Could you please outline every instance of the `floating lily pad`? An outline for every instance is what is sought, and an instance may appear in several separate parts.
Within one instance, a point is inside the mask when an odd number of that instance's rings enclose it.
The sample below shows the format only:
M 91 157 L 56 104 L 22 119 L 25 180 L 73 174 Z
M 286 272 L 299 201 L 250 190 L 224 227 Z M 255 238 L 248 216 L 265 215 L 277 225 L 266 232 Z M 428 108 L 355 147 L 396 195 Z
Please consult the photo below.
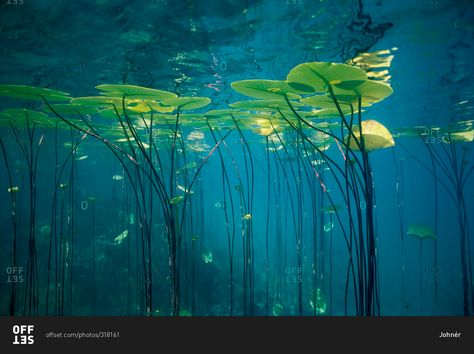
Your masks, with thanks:
M 450 139 L 447 139 L 451 142 L 470 142 L 474 141 L 474 130 L 470 130 L 466 131 L 450 132 Z
M 428 238 L 436 239 L 436 235 L 432 229 L 429 226 L 421 224 L 413 224 L 408 226 L 407 235 L 417 237 L 421 239 Z
M 122 107 L 122 98 L 115 97 L 95 96 L 89 96 L 87 97 L 80 97 L 71 99 L 70 103 L 74 105 L 80 105 L 85 107 L 104 108 L 108 108 L 114 105 L 117 107 Z
M 42 100 L 44 96 L 44 98 L 49 101 L 66 101 L 71 98 L 68 93 L 61 91 L 44 88 L 37 87 L 33 86 L 19 85 L 0 85 L 0 96 L 6 96 L 14 98 L 26 99 L 37 100 Z
M 350 90 L 338 88 L 334 88 L 334 94 L 338 101 L 347 103 L 356 106 L 358 102 L 358 97 L 361 97 L 361 105 L 365 107 L 381 101 L 389 96 L 393 93 L 393 89 L 388 85 L 378 81 L 368 80 L 360 85 Z
M 103 92 L 100 93 L 105 96 L 116 97 L 122 98 L 124 96 L 127 98 L 133 98 L 153 100 L 161 100 L 165 99 L 174 98 L 178 96 L 173 93 L 156 89 L 148 88 L 139 86 L 131 85 L 109 84 L 103 84 L 95 87 Z
M 33 123 L 37 126 L 46 128 L 54 126 L 53 121 L 44 113 L 36 111 L 26 109 L 18 108 L 13 108 L 2 111 L 2 117 L 10 122 L 8 123 L 18 127 L 27 127 L 28 123 L 31 125 Z
M 307 85 L 312 87 L 315 92 L 326 92 L 329 85 L 344 89 L 352 89 L 360 85 L 367 80 L 367 76 L 366 72 L 356 67 L 344 64 L 340 64 L 324 62 L 312 62 L 301 64 L 292 69 L 287 76 L 287 80 L 293 84 L 296 83 Z
M 289 83 L 288 81 L 278 80 L 244 80 L 231 83 L 231 87 L 236 91 L 247 96 L 260 99 L 273 100 L 277 100 L 281 101 L 285 99 L 285 95 L 309 94 L 314 92 L 313 88 L 307 85 L 299 83 Z
M 243 113 L 239 110 L 237 109 L 220 109 L 216 110 L 211 110 L 205 113 L 204 116 L 207 118 L 220 118 L 228 116 L 231 114 L 236 115 L 236 114 L 240 114 Z
M 175 108 L 173 107 L 161 105 L 158 101 L 134 99 L 133 100 L 127 99 L 123 102 L 123 98 L 99 96 L 92 96 L 90 97 L 81 97 L 72 99 L 70 103 L 74 106 L 99 109 L 106 109 L 100 111 L 100 115 L 107 118 L 116 117 L 114 106 L 120 114 L 123 114 L 123 104 L 125 103 L 128 115 L 135 115 L 154 112 L 163 113 L 172 112 Z
M 277 100 L 252 100 L 248 101 L 241 101 L 233 103 L 229 105 L 231 108 L 248 110 L 261 111 L 275 111 L 279 109 L 283 111 L 291 110 L 288 106 L 285 101 Z M 303 106 L 301 103 L 293 101 L 291 103 L 294 108 Z
M 189 110 L 198 109 L 206 106 L 212 101 L 206 97 L 180 97 L 178 98 L 172 98 L 161 101 L 161 104 L 165 106 L 171 106 L 176 109 L 183 110 Z
M 394 146 L 395 144 L 394 140 L 391 134 L 387 128 L 380 123 L 374 120 L 366 120 L 361 123 L 362 127 L 362 134 L 364 138 L 364 142 L 366 151 L 369 152 L 376 150 Z M 360 150 L 353 136 L 350 137 L 349 147 L 353 150 Z M 360 129 L 357 125 L 353 127 L 353 132 L 355 136 L 361 145 L 360 138 Z M 346 137 L 346 142 L 349 140 L 347 135 Z

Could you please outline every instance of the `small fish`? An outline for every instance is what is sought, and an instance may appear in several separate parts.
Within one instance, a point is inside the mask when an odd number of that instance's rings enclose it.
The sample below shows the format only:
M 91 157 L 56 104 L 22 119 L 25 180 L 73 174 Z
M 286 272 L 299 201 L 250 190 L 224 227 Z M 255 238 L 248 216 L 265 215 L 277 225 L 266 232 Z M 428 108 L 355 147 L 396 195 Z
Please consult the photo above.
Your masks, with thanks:
M 123 176 L 121 175 L 116 175 L 112 176 L 113 181 L 114 180 L 118 180 L 116 181 L 121 180 L 123 179 Z
M 224 209 L 226 208 L 226 204 L 225 201 L 219 201 L 215 203 L 214 202 L 214 206 L 219 209 Z
M 242 219 L 247 221 L 252 219 L 252 216 L 249 212 L 248 214 L 245 214 L 242 218 Z
M 129 222 L 131 225 L 135 224 L 135 215 L 132 211 L 132 214 L 131 212 L 129 218 Z
M 129 233 L 128 229 L 126 230 L 125 230 L 117 236 L 114 240 L 115 245 L 119 245 L 128 237 L 128 233 Z
M 236 191 L 242 191 L 243 187 L 242 189 L 242 185 L 235 185 L 234 188 Z
M 68 187 L 68 184 L 66 183 L 61 183 L 60 185 L 59 183 L 59 188 L 62 189 L 64 189 Z
M 88 155 L 85 155 L 81 156 L 75 159 L 77 161 L 79 161 L 84 160 L 88 158 Z
M 11 186 L 13 187 L 9 187 L 7 191 L 10 193 L 15 193 L 19 191 L 19 187 L 17 186 Z
M 195 235 L 193 237 L 192 235 L 191 241 L 195 242 L 195 241 L 199 240 L 199 236 Z

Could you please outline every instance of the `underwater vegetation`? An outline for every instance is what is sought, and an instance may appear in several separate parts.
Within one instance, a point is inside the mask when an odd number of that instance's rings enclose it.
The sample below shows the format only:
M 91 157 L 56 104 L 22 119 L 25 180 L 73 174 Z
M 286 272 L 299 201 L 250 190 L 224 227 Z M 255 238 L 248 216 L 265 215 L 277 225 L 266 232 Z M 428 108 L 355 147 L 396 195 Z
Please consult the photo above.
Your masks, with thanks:
M 347 63 L 309 62 L 296 65 L 282 80 L 252 79 L 236 81 L 230 85 L 243 99 L 212 110 L 209 97 L 183 96 L 159 89 L 123 84 L 100 84 L 95 96 L 75 97 L 66 92 L 47 88 L 10 84 L 0 84 L 0 95 L 12 106 L 0 112 L 0 130 L 13 132 L 13 139 L 8 145 L 0 134 L 0 147 L 6 184 L 0 186 L 8 198 L 8 234 L 7 259 L 12 268 L 24 267 L 24 283 L 11 282 L 2 295 L 2 315 L 42 315 L 101 314 L 109 306 L 120 308 L 119 314 L 151 316 L 225 315 L 233 316 L 330 315 L 376 316 L 385 314 L 381 299 L 380 263 L 389 256 L 379 249 L 375 179 L 379 171 L 373 167 L 372 154 L 384 154 L 386 162 L 399 169 L 403 162 L 395 157 L 395 148 L 400 149 L 433 176 L 437 204 L 438 185 L 446 191 L 456 207 L 459 242 L 463 315 L 474 315 L 471 239 L 465 189 L 474 168 L 466 159 L 474 137 L 473 121 L 459 121 L 448 126 L 430 127 L 430 137 L 426 127 L 388 127 L 373 118 L 365 119 L 373 107 L 393 95 L 388 69 L 393 49 L 357 57 Z M 419 240 L 420 302 L 423 296 L 421 281 L 423 247 L 432 247 L 436 266 L 438 230 L 423 224 L 405 225 L 399 187 L 403 181 L 398 174 L 397 188 L 402 254 L 406 251 L 406 235 Z M 431 158 L 428 164 L 404 146 L 407 139 L 422 142 Z M 98 187 L 88 192 L 83 189 L 81 180 L 102 167 Z M 375 71 L 367 64 L 371 61 L 384 69 Z M 41 165 L 41 154 L 47 154 L 49 164 Z M 224 247 L 216 247 L 214 229 Z M 429 143 L 435 128 L 437 144 Z M 212 195 L 212 201 L 206 207 L 205 198 Z M 111 264 L 123 266 L 112 271 Z

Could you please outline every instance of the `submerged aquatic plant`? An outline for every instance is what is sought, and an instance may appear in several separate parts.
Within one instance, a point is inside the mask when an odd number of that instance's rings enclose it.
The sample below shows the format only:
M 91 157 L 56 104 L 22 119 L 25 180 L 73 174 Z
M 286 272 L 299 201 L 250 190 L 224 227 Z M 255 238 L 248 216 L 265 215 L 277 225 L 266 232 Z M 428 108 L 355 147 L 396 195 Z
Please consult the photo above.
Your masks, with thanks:
M 474 132 L 472 120 L 454 122 L 447 127 L 433 127 L 421 126 L 398 129 L 398 137 L 421 138 L 429 154 L 431 162 L 431 169 L 426 163 L 407 151 L 420 165 L 432 174 L 435 181 L 435 195 L 437 199 L 437 184 L 439 183 L 447 193 L 456 207 L 460 239 L 461 270 L 463 291 L 463 311 L 465 316 L 474 314 L 474 285 L 468 280 L 472 278 L 473 271 L 472 264 L 472 256 L 468 214 L 465 197 L 465 190 L 468 179 L 473 176 L 474 169 L 465 158 L 469 147 L 464 144 L 474 142 Z M 436 242 L 435 240 L 435 258 L 437 253 Z M 438 171 L 442 172 L 445 178 L 439 175 Z M 405 151 L 407 150 L 401 145 Z
M 8 152 L 0 139 L 0 145 L 8 175 L 8 189 L 11 205 L 13 264 L 18 265 L 16 217 L 16 195 L 30 191 L 29 279 L 23 306 L 25 314 L 37 314 L 41 302 L 36 267 L 35 183 L 38 152 L 48 132 L 55 133 L 55 166 L 51 218 L 38 232 L 49 237 L 45 302 L 47 316 L 52 303 L 55 315 L 70 314 L 75 303 L 72 294 L 75 284 L 75 211 L 77 188 L 77 169 L 91 162 L 92 154 L 79 150 L 79 145 L 98 140 L 111 154 L 116 164 L 106 175 L 114 191 L 126 200 L 126 209 L 120 215 L 122 221 L 110 227 L 107 238 L 97 233 L 95 199 L 86 198 L 91 205 L 93 288 L 93 313 L 96 309 L 96 271 L 105 255 L 97 248 L 105 246 L 124 258 L 127 299 L 134 299 L 134 313 L 149 316 L 168 313 L 176 317 L 209 312 L 198 302 L 211 280 L 199 278 L 200 271 L 212 273 L 222 259 L 215 248 L 211 252 L 204 227 L 205 191 L 200 175 L 212 155 L 218 164 L 217 183 L 211 187 L 219 196 L 212 200 L 211 206 L 225 222 L 222 233 L 227 242 L 225 270 L 227 286 L 209 292 L 208 297 L 225 292 L 228 300 L 220 311 L 226 314 L 253 315 L 259 313 L 278 316 L 287 313 L 323 315 L 334 313 L 333 298 L 333 275 L 340 267 L 333 267 L 333 241 L 341 239 L 347 254 L 338 256 L 338 262 L 345 262 L 343 277 L 344 314 L 380 315 L 378 271 L 379 259 L 375 210 L 374 172 L 371 163 L 372 155 L 394 146 L 397 136 L 379 121 L 362 118 L 371 107 L 393 94 L 387 71 L 374 69 L 390 67 L 390 53 L 381 52 L 373 56 L 361 55 L 347 64 L 320 62 L 303 63 L 293 68 L 283 80 L 252 79 L 232 82 L 232 89 L 252 99 L 230 103 L 229 107 L 201 112 L 211 103 L 208 97 L 180 96 L 172 92 L 132 85 L 104 84 L 96 87 L 99 92 L 96 96 L 72 97 L 65 92 L 22 85 L 0 85 L 0 95 L 38 101 L 44 105 L 43 112 L 21 109 L 6 109 L 0 116 L 1 127 L 20 125 L 27 128 L 29 142 L 18 145 L 28 165 L 29 189 L 11 174 Z M 459 210 L 463 272 L 464 295 L 468 306 L 473 287 L 465 284 L 471 274 L 467 215 L 463 190 L 473 170 L 453 145 L 474 141 L 473 127 L 454 127 L 443 136 L 444 149 L 450 158 L 449 163 L 437 162 L 455 188 L 451 194 Z M 311 262 L 311 275 L 284 288 L 283 281 L 288 260 L 294 258 L 296 269 L 302 270 Z M 420 225 L 410 225 L 406 234 L 422 238 L 435 238 L 436 232 Z M 64 161 L 58 158 L 58 130 L 70 133 Z M 11 285 L 10 314 L 18 313 L 16 287 Z M 266 185 L 265 191 L 256 190 L 257 179 L 261 171 Z M 237 140 L 239 155 L 232 149 L 228 138 L 232 134 Z M 165 276 L 156 279 L 155 267 L 167 270 Z M 255 229 L 264 234 L 264 243 L 257 242 Z M 256 195 L 267 203 L 261 212 Z M 432 157 L 440 154 L 428 145 Z M 265 272 L 258 272 L 256 265 L 265 266 Z M 265 228 L 254 228 L 263 219 Z M 401 219 L 400 226 L 403 240 L 405 229 Z
M 326 299 L 323 293 L 320 288 L 318 288 L 313 290 L 310 302 L 311 307 L 313 308 L 317 316 L 318 315 L 325 315 L 327 310 L 327 304 Z
M 352 272 L 356 309 L 356 314 L 370 315 L 379 313 L 377 278 L 376 240 L 374 225 L 374 196 L 372 174 L 368 153 L 383 148 L 393 146 L 395 142 L 388 130 L 376 121 L 362 121 L 362 107 L 368 107 L 388 97 L 393 91 L 389 85 L 368 79 L 367 73 L 363 70 L 351 65 L 322 62 L 303 63 L 291 70 L 285 80 L 246 80 L 232 83 L 232 87 L 241 94 L 262 100 L 252 104 L 253 110 L 259 113 L 274 112 L 277 116 L 269 119 L 275 128 L 273 121 L 283 121 L 298 133 L 303 147 L 309 146 L 315 150 L 327 164 L 332 175 L 336 180 L 340 191 L 343 195 L 349 212 L 349 236 L 336 210 L 336 215 L 343 231 L 349 254 L 348 277 Z M 334 140 L 341 152 L 343 159 L 342 164 L 335 161 L 319 146 L 308 137 L 307 129 L 321 133 Z M 328 118 L 337 114 L 341 121 L 337 126 L 321 125 L 320 120 L 329 111 Z M 311 112 L 301 109 L 301 105 L 312 108 Z M 297 257 L 301 263 L 302 252 L 297 250 Z M 352 254 L 355 250 L 356 269 L 355 271 Z M 346 303 L 347 305 L 348 284 L 347 280 L 346 285 Z M 297 249 L 301 243 L 297 236 Z M 301 286 L 299 293 L 301 309 Z M 354 215 L 358 221 L 354 225 Z M 321 182 L 322 188 L 326 190 L 325 185 Z M 362 156 L 355 155 L 358 150 Z M 361 208 L 362 201 L 366 207 Z M 275 135 L 279 133 L 274 129 Z M 356 211 L 353 216 L 352 210 Z
M 427 239 L 431 239 L 436 240 L 436 235 L 433 230 L 429 226 L 422 224 L 412 224 L 408 226 L 407 235 L 415 237 L 419 239 L 419 282 L 420 304 L 420 308 L 423 313 L 423 305 L 422 278 L 422 271 L 423 249 L 423 240 Z

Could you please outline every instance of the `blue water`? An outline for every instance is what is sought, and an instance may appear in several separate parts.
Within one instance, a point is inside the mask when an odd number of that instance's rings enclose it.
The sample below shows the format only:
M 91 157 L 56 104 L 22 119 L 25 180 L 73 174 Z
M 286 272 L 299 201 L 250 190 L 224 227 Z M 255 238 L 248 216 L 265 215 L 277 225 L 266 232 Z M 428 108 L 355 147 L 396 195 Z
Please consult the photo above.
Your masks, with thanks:
M 0 115 L 0 243 L 0 315 L 253 316 L 336 316 L 371 315 L 394 316 L 469 316 L 474 314 L 474 280 L 472 276 L 474 200 L 472 134 L 472 70 L 474 7 L 470 1 L 428 0 L 419 1 L 279 0 L 243 2 L 234 0 L 204 1 L 142 0 L 132 4 L 122 1 L 3 1 L 0 7 L 0 84 L 27 85 L 65 91 L 73 97 L 98 96 L 97 84 L 128 84 L 164 90 L 183 97 L 209 97 L 211 104 L 189 112 L 197 116 L 176 122 L 176 110 L 168 122 L 155 122 L 151 141 L 138 116 L 130 122 L 147 146 L 143 150 L 131 139 L 127 122 L 92 114 L 86 118 L 104 140 L 75 129 L 49 111 L 50 126 Z M 390 50 L 393 60 L 388 68 L 393 94 L 363 111 L 363 120 L 377 120 L 391 131 L 396 145 L 368 153 L 370 167 L 362 173 L 336 142 L 323 154 L 308 150 L 296 128 L 287 124 L 267 142 L 243 117 L 235 123 L 228 117 L 210 121 L 212 133 L 202 114 L 215 109 L 225 109 L 233 102 L 252 99 L 232 90 L 231 82 L 252 79 L 284 80 L 291 69 L 305 62 L 345 63 L 362 53 Z M 0 91 L 0 109 L 19 108 L 45 112 L 48 101 L 9 98 Z M 431 230 L 434 237 L 421 238 L 407 234 L 410 226 L 423 224 Z M 466 141 L 448 143 L 449 129 L 457 130 L 463 121 Z M 408 137 L 402 130 L 416 127 L 422 136 Z M 359 190 L 347 202 L 348 185 Z M 66 116 L 68 123 L 81 123 L 80 116 Z M 337 123 L 334 134 L 339 135 L 341 118 L 327 119 Z M 363 196 L 364 185 L 374 199 L 372 203 Z M 338 206 L 337 213 L 326 212 L 331 203 Z M 323 159 L 327 161 L 317 166 L 311 162 Z M 345 168 L 359 175 L 352 178 Z M 115 136 L 106 130 L 115 127 Z

